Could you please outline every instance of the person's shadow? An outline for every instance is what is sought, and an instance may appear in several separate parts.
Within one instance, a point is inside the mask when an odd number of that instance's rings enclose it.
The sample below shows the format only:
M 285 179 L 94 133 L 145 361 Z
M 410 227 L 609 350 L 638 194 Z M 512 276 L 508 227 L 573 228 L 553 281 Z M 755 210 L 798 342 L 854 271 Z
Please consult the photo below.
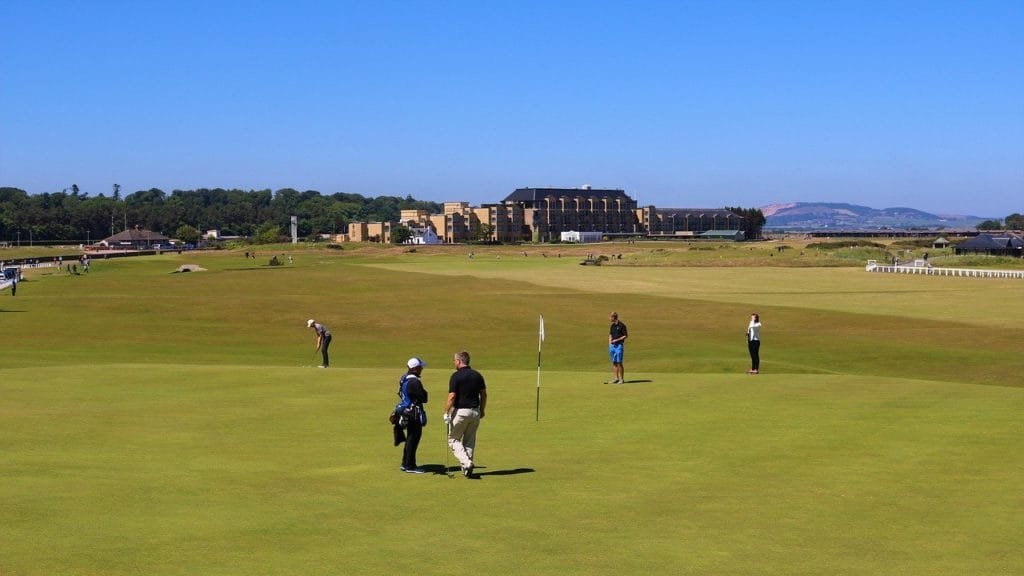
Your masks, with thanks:
M 620 384 L 616 384 L 619 385 L 631 384 L 644 383 L 651 383 L 654 381 L 651 379 L 635 379 L 631 380 L 625 380 Z M 610 382 L 605 382 L 608 384 L 613 384 Z
M 479 479 L 484 476 L 505 476 L 532 473 L 536 470 L 532 468 L 523 468 L 505 469 L 481 472 L 480 470 L 486 470 L 486 467 L 475 467 L 471 479 Z M 444 465 L 426 465 L 421 467 L 428 472 L 432 472 L 436 475 L 443 475 L 447 474 L 456 475 L 461 475 L 461 471 L 458 466 L 446 468 Z

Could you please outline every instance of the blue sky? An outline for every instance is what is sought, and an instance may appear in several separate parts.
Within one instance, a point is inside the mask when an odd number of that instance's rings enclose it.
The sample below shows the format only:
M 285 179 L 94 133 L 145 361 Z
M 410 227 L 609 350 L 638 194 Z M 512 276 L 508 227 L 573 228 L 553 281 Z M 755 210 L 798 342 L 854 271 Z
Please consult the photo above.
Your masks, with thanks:
M 34 193 L 59 191 L 74 184 L 90 194 L 157 188 L 307 189 L 478 203 L 498 201 L 519 186 L 621 187 L 641 203 L 667 207 L 759 206 L 792 201 L 848 202 L 875 207 L 908 206 L 934 212 L 1003 217 L 1024 208 L 1024 1 L 955 2 L 785 1 L 517 2 L 113 1 L 0 1 L 0 21 L 6 33 L 0 64 L 0 186 L 15 186 Z

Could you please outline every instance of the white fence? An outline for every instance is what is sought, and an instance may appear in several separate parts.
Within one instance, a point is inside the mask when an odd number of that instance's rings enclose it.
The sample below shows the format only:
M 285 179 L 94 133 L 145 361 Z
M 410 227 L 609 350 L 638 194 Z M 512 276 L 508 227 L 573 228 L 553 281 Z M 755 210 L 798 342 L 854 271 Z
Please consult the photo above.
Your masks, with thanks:
M 904 265 L 880 265 L 874 260 L 869 260 L 865 269 L 869 272 L 883 272 L 903 274 L 912 274 L 936 276 L 946 276 L 992 278 L 1024 279 L 1024 271 L 1008 270 L 971 269 L 953 268 L 938 268 L 923 264 L 919 261 Z

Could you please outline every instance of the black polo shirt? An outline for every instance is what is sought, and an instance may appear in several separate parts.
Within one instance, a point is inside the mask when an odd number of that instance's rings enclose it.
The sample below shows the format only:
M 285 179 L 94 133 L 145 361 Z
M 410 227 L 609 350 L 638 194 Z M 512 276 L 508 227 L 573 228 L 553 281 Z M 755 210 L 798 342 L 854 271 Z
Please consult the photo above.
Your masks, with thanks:
M 625 324 L 620 321 L 610 325 L 610 335 L 612 340 L 615 340 L 623 336 L 628 336 L 628 332 Z M 624 342 L 617 342 L 617 344 L 623 344 Z
M 449 383 L 449 393 L 455 393 L 455 398 L 454 407 L 456 410 L 469 408 L 476 409 L 480 408 L 480 392 L 486 389 L 485 381 L 481 374 L 470 367 L 466 366 L 457 370 L 451 375 Z

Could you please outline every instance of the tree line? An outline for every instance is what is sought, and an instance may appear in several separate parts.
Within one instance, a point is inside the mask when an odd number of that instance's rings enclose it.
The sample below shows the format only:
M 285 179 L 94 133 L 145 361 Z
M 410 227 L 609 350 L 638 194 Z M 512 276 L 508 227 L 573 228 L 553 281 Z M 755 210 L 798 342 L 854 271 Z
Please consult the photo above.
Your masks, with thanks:
M 1006 217 L 1004 221 L 994 220 L 985 220 L 977 225 L 977 229 L 982 231 L 991 230 L 1024 230 L 1024 216 L 1018 213 L 1014 213 Z
M 741 229 L 745 234 L 745 238 L 753 240 L 762 238 L 762 230 L 766 220 L 762 210 L 758 208 L 724 207 L 727 210 L 744 218 Z
M 164 191 L 154 188 L 121 196 L 119 185 L 114 184 L 111 195 L 84 196 L 76 185 L 60 192 L 32 194 L 15 187 L 0 187 L 0 241 L 27 243 L 31 241 L 75 243 L 95 242 L 136 225 L 174 238 L 181 227 L 199 230 L 216 229 L 226 235 L 255 236 L 263 230 L 290 230 L 290 216 L 298 216 L 298 233 L 301 238 L 324 233 L 345 233 L 350 221 L 398 221 L 402 209 L 419 209 L 437 213 L 444 209 L 440 203 L 391 196 L 367 197 L 353 193 L 322 194 L 316 190 L 300 191 L 289 188 L 277 190 L 204 189 Z
M 12 243 L 93 243 L 135 226 L 188 242 L 194 241 L 203 230 L 216 229 L 223 235 L 252 237 L 260 241 L 277 241 L 280 232 L 290 230 L 290 216 L 298 216 L 298 236 L 306 238 L 327 233 L 346 233 L 350 222 L 363 221 L 397 221 L 403 209 L 425 210 L 432 214 L 444 212 L 442 203 L 390 196 L 367 197 L 354 193 L 337 193 L 326 195 L 314 190 L 300 191 L 288 188 L 275 191 L 227 189 L 174 190 L 169 194 L 155 187 L 122 196 L 119 185 L 113 184 L 111 196 L 101 194 L 94 196 L 82 194 L 77 185 L 59 192 L 32 194 L 15 187 L 0 187 L 0 241 Z M 744 217 L 743 226 L 748 239 L 760 238 L 765 219 L 761 209 L 729 207 L 730 211 Z M 487 227 L 474 232 L 482 238 L 490 237 L 489 223 Z

